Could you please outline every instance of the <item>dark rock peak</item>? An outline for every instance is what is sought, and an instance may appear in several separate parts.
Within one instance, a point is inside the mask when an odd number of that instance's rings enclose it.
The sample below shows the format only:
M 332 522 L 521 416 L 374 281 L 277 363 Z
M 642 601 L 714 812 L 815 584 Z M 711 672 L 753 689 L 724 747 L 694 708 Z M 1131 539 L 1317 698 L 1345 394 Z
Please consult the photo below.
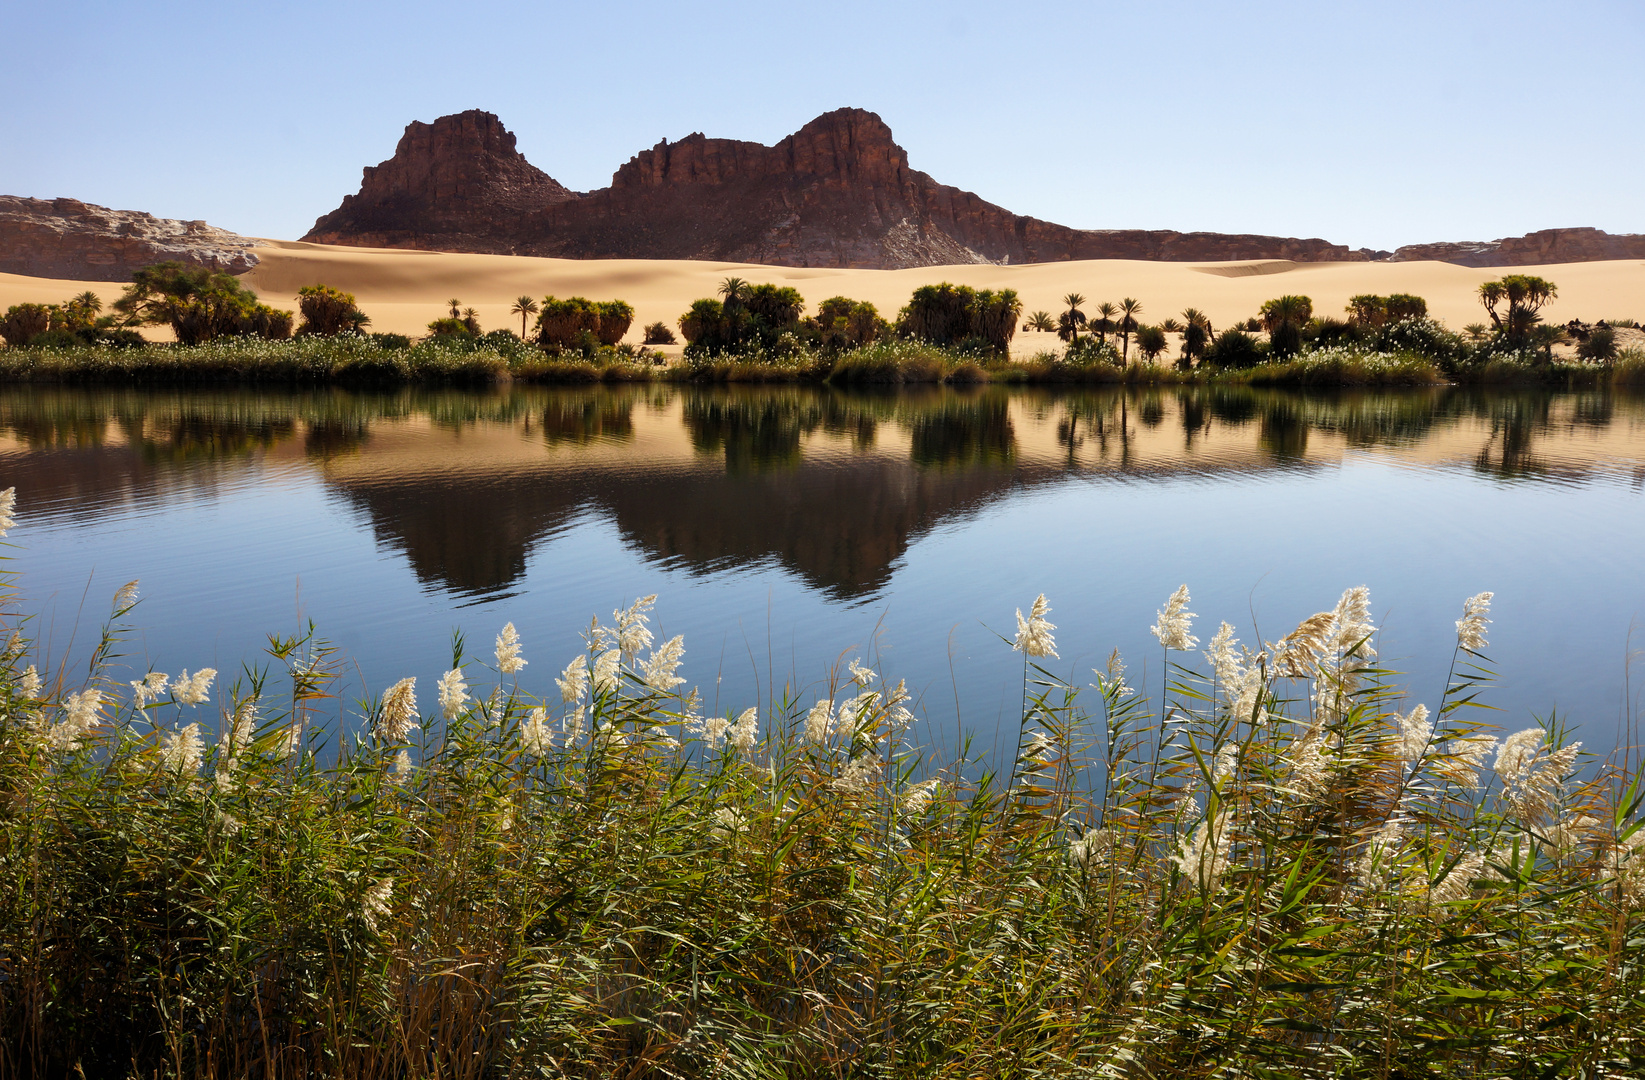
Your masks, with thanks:
M 843 108 L 821 115 L 772 147 L 749 141 L 709 138 L 698 132 L 672 143 L 665 140 L 635 156 L 615 173 L 612 188 L 653 187 L 687 184 L 718 184 L 765 177 L 805 178 L 812 177 L 862 183 L 900 183 L 908 169 L 907 154 L 894 140 L 889 126 L 875 113 L 855 108 Z

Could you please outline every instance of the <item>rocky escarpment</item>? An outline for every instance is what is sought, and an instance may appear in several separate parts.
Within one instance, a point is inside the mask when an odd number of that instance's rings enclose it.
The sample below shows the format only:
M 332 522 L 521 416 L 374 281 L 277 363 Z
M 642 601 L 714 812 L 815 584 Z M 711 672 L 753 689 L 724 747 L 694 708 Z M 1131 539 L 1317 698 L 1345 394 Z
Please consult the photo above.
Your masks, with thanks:
M 913 169 L 885 122 L 869 111 L 843 108 L 821 116 L 774 146 L 695 135 L 643 151 L 618 170 L 611 186 L 579 197 L 527 164 L 495 115 L 474 112 L 409 126 L 394 158 L 366 171 L 361 191 L 321 219 L 304 239 L 317 242 L 586 258 L 682 258 L 806 266 L 892 268 L 972 262 L 1012 263 L 1111 258 L 1199 261 L 1270 258 L 1303 261 L 1361 260 L 1373 255 L 1321 240 L 1141 230 L 1078 230 L 1013 213 Z M 423 182 L 417 178 L 460 175 L 473 180 L 462 185 Z
M 101 281 L 127 281 L 135 269 L 169 259 L 241 275 L 260 262 L 254 250 L 261 242 L 201 222 L 158 218 L 148 213 L 113 210 L 67 198 L 48 200 L 0 196 L 0 272 L 40 277 Z
M 438 119 L 431 124 L 413 122 L 406 128 L 393 157 L 377 166 L 364 168 L 360 193 L 345 197 L 338 209 L 319 219 L 303 240 L 322 243 L 512 254 L 518 245 L 521 218 L 555 203 L 575 199 L 576 195 L 533 166 L 516 149 L 516 139 L 493 114 L 472 110 Z
M 1529 233 L 1523 236 L 1482 242 L 1435 243 L 1403 246 L 1393 253 L 1392 261 L 1433 260 L 1474 267 L 1521 266 L 1626 259 L 1645 259 L 1645 234 L 1611 234 L 1595 228 L 1556 228 Z

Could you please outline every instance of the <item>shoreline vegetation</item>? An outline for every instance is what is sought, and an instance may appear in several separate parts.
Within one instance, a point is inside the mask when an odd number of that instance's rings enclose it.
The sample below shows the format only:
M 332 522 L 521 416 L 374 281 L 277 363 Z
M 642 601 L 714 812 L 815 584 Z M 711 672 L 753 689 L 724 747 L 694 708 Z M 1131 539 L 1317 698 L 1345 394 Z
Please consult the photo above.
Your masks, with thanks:
M 1645 348 L 1617 341 L 1638 328 L 1632 319 L 1550 325 L 1539 314 L 1558 288 L 1544 279 L 1515 274 L 1480 286 L 1479 299 L 1488 320 L 1455 333 L 1428 316 L 1426 300 L 1406 294 L 1355 296 L 1340 317 L 1316 314 L 1309 296 L 1277 296 L 1244 322 L 1219 329 L 1194 307 L 1151 325 L 1136 299 L 1090 305 L 1080 294 L 1067 295 L 1063 311 L 1024 313 L 1016 293 L 942 284 L 919 287 L 891 321 L 869 303 L 833 296 L 806 317 L 806 300 L 793 288 L 727 278 L 716 297 L 697 300 L 671 327 L 659 321 L 643 328 L 641 346 L 626 343 L 635 310 L 623 300 L 521 296 L 513 305 L 521 329 L 482 330 L 474 309 L 453 298 L 421 339 L 369 332 L 370 319 L 350 294 L 320 283 L 299 290 L 297 313 L 268 307 L 230 275 L 166 263 L 140 270 L 108 315 L 89 291 L 63 305 L 16 304 L 0 317 L 0 383 L 445 385 L 616 382 L 808 382 L 840 385 L 951 384 L 1230 384 L 1321 388 L 1443 385 L 1645 386 Z M 1057 343 L 1026 357 L 1010 355 L 1019 324 L 1024 333 L 1052 333 Z M 145 342 L 139 326 L 166 326 L 175 343 Z M 658 350 L 682 338 L 685 354 L 676 360 Z
M 1379 662 L 1368 591 L 1356 588 L 1276 642 L 1241 644 L 1225 622 L 1201 645 L 1185 585 L 1158 610 L 1161 675 L 1133 689 L 1120 656 L 1071 684 L 1049 670 L 1059 651 L 1046 597 L 1036 597 L 998 646 L 1022 654 L 1021 712 L 1014 747 L 993 761 L 963 745 L 938 758 L 904 688 L 852 659 L 809 692 L 788 686 L 763 704 L 710 716 L 680 673 L 687 643 L 653 636 L 649 596 L 592 623 L 570 663 L 532 656 L 510 623 L 478 657 L 457 636 L 450 670 L 428 689 L 406 677 L 357 704 L 345 730 L 331 692 L 348 662 L 314 633 L 270 640 L 267 656 L 238 673 L 127 671 L 118 659 L 138 601 L 135 581 L 118 592 L 84 678 L 71 678 L 30 642 L 13 571 L 0 566 L 8 639 L 0 653 L 1 1071 L 30 1076 L 347 1077 L 1325 1076 L 1359 1078 L 1637 1075 L 1645 1061 L 1645 837 L 1636 738 L 1606 757 L 1585 748 L 1556 716 L 1508 733 L 1488 728 L 1490 592 L 1463 602 L 1446 685 L 1419 704 Z M 15 494 L 0 492 L 0 537 L 14 524 Z

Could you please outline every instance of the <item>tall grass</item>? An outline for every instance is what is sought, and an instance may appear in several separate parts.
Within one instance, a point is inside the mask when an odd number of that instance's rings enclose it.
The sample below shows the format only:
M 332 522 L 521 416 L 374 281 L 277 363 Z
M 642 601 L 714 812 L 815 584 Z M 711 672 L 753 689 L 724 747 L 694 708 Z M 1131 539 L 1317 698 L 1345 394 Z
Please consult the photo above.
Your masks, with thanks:
M 1366 595 L 1357 589 L 1277 643 L 1242 648 L 1223 625 L 1198 666 L 1185 587 L 1165 607 L 1155 629 L 1170 665 L 1153 689 L 1131 689 L 1117 656 L 1085 687 L 1051 673 L 1056 647 L 1043 598 L 1017 619 L 1023 706 L 1015 752 L 1002 760 L 928 755 L 903 690 L 853 662 L 820 695 L 709 717 L 677 674 L 684 643 L 652 638 L 645 599 L 588 629 L 586 650 L 558 672 L 505 629 L 487 657 L 454 643 L 453 664 L 421 716 L 409 680 L 360 705 L 360 733 L 323 730 L 318 718 L 344 661 L 317 636 L 271 640 L 266 660 L 234 677 L 116 671 L 135 593 L 122 590 L 84 680 L 40 673 L 22 624 L 0 659 L 0 1072 L 44 1076 L 1115 1077 L 1638 1076 L 1642 1046 L 1645 853 L 1637 770 L 1626 756 L 1581 769 L 1580 748 L 1554 719 L 1497 744 L 1481 727 L 1488 595 L 1465 605 L 1449 684 L 1430 712 L 1401 701 L 1392 673 L 1377 667 Z

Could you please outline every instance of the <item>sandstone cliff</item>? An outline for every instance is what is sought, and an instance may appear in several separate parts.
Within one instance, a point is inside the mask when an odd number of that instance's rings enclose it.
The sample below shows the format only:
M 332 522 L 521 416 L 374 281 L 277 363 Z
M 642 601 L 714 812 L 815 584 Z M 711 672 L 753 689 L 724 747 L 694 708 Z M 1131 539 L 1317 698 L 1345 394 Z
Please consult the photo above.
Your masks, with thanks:
M 260 261 L 253 250 L 261 242 L 197 221 L 165 220 L 143 212 L 114 210 L 66 198 L 47 200 L 0 196 L 0 272 L 39 277 L 102 281 L 127 281 L 135 269 L 162 261 L 175 260 L 238 274 L 251 270 Z
M 1434 260 L 1475 267 L 1520 266 L 1625 259 L 1645 259 L 1645 234 L 1611 234 L 1595 228 L 1560 228 L 1533 232 L 1524 236 L 1485 242 L 1432 243 L 1400 247 L 1392 256 L 1392 261 Z
M 1372 254 L 1319 240 L 1142 230 L 1082 231 L 1015 214 L 909 167 L 906 154 L 877 114 L 845 108 L 821 116 L 774 146 L 694 135 L 641 152 L 618 170 L 610 187 L 583 195 L 572 194 L 525 162 L 495 116 L 477 111 L 410 126 L 391 160 L 365 170 L 361 191 L 317 222 L 305 241 L 586 258 L 684 258 L 804 266 L 894 268 L 967 262 L 1032 262 L 1108 258 L 1198 261 L 1271 258 L 1298 261 L 1361 260 Z M 465 184 L 428 182 L 420 178 L 461 175 Z
M 345 197 L 338 209 L 318 220 L 304 240 L 321 243 L 494 253 L 515 253 L 521 217 L 558 202 L 575 199 L 576 195 L 527 162 L 515 148 L 516 140 L 494 114 L 472 110 L 427 123 L 409 123 L 392 158 L 377 166 L 365 168 L 360 193 Z

